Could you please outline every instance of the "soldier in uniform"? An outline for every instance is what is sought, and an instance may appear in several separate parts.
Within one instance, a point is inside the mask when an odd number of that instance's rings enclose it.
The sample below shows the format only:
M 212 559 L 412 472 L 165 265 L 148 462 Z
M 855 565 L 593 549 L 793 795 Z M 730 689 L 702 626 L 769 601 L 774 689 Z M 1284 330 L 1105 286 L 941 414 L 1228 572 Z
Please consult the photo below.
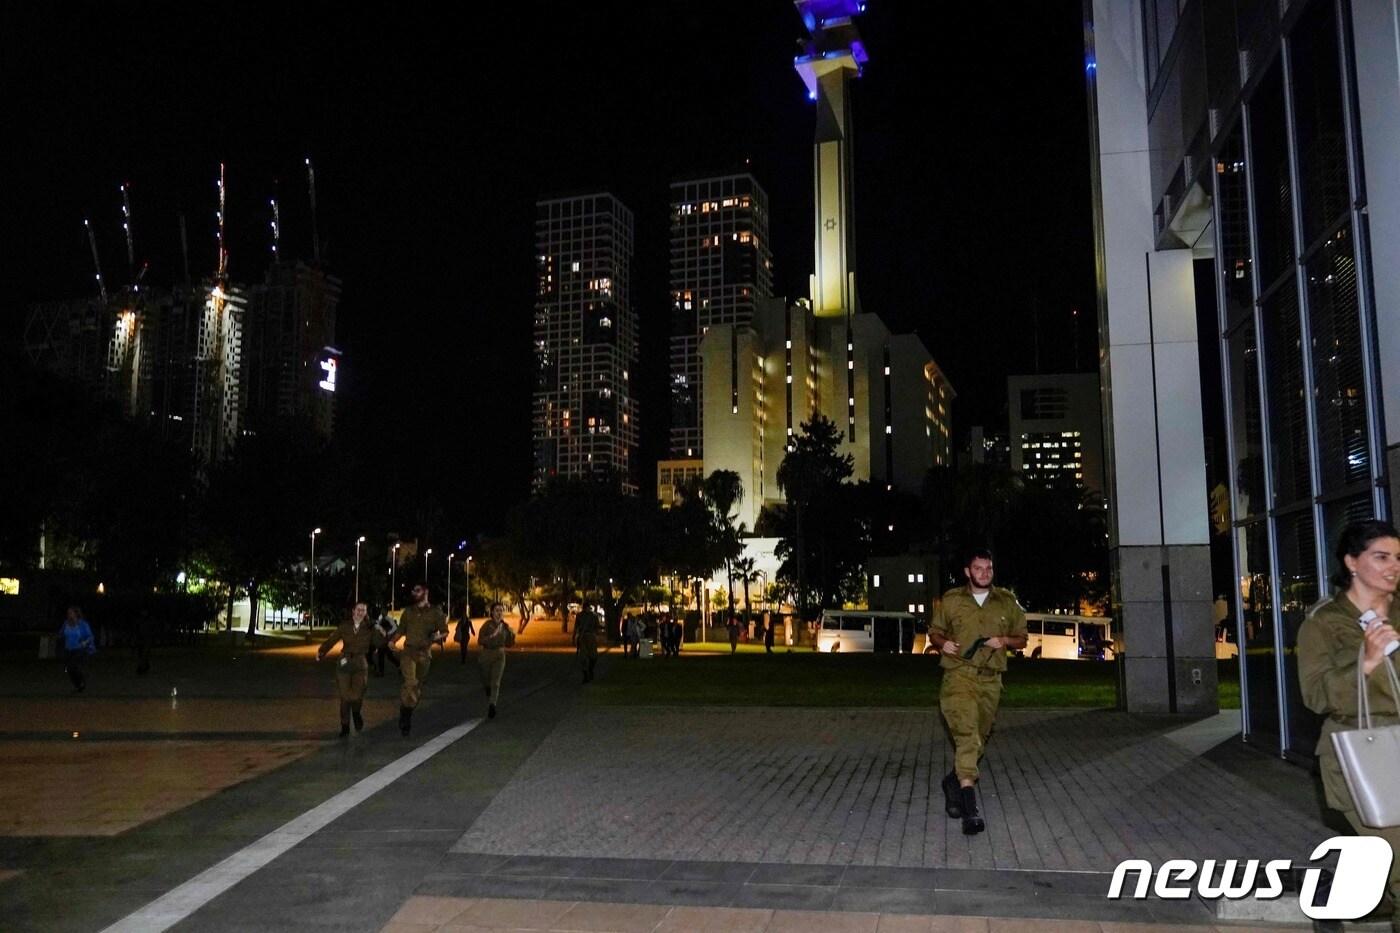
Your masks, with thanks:
M 978 766 L 994 724 L 1000 698 L 1007 649 L 1021 650 L 1028 644 L 1025 613 L 1010 590 L 993 587 L 993 559 L 990 550 L 973 550 L 963 570 L 968 584 L 947 591 L 935 611 L 925 651 L 938 650 L 943 673 L 939 705 L 955 750 L 955 769 L 942 779 L 946 812 L 950 818 L 961 818 L 963 833 L 970 835 L 983 831 L 985 824 L 978 809 L 975 786 L 979 776 Z
M 593 680 L 598 655 L 597 644 L 597 636 L 601 627 L 599 619 L 591 603 L 585 603 L 582 610 L 575 619 L 574 643 L 576 646 L 577 656 L 582 669 L 582 682 L 587 683 Z
M 479 661 L 483 687 L 488 700 L 488 718 L 495 718 L 506 657 L 506 649 L 515 644 L 515 634 L 504 620 L 504 604 L 495 601 L 490 608 L 490 618 L 483 623 L 478 633 L 478 643 L 482 650 Z
M 1393 600 L 1400 575 L 1400 532 L 1388 522 L 1374 520 L 1351 523 L 1340 534 L 1336 552 L 1339 569 L 1332 579 L 1337 594 L 1314 607 L 1299 629 L 1296 650 L 1298 678 L 1303 701 L 1311 711 L 1326 716 L 1316 750 L 1327 805 L 1340 811 L 1357 834 L 1383 837 L 1397 853 L 1388 877 L 1392 929 L 1400 932 L 1400 827 L 1374 828 L 1362 824 L 1331 741 L 1332 733 L 1358 728 L 1357 664 L 1360 656 L 1374 726 L 1400 724 L 1400 697 L 1393 696 L 1389 676 L 1382 666 L 1396 661 L 1386 653 L 1400 637 L 1390 619 Z M 1360 621 L 1369 610 L 1376 615 L 1368 623 Z
M 401 635 L 404 639 L 404 646 L 399 657 L 402 680 L 401 688 L 400 731 L 405 736 L 409 735 L 413 711 L 421 700 L 421 692 L 431 665 L 431 647 L 446 641 L 448 633 L 447 621 L 443 611 L 429 604 L 429 589 L 426 583 L 419 583 L 412 588 L 413 604 L 403 610 L 395 639 Z
M 357 733 L 365 727 L 361 710 L 366 687 L 368 671 L 368 656 L 385 641 L 379 628 L 367 620 L 367 603 L 359 602 L 354 605 L 350 620 L 342 622 L 337 628 L 321 645 L 317 653 L 317 661 L 323 660 L 337 642 L 341 642 L 341 650 L 335 670 L 335 676 L 340 704 L 340 737 L 348 736 L 352 717 Z

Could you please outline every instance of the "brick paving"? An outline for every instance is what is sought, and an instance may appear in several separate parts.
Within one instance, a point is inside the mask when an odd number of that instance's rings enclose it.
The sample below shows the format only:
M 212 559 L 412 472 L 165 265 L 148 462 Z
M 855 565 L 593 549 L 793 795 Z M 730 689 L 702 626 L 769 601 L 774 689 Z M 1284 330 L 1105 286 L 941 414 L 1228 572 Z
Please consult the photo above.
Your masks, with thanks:
M 624 933 L 802 933 L 818 930 L 828 933 L 1160 933 L 1241 933 L 1294 930 L 1298 927 L 1218 927 L 1208 924 L 1186 926 L 1157 924 L 1011 918 L 960 917 L 870 912 L 828 912 L 758 908 L 726 908 L 520 899 L 466 898 L 414 896 L 405 903 L 380 933 L 469 933 L 502 930 L 572 933 L 576 931 L 616 931 Z
M 1123 858 L 1304 858 L 1318 841 L 1332 835 L 1314 813 L 1299 811 L 1168 738 L 1179 721 L 1107 711 L 1004 710 L 985 761 L 981 792 L 989 831 L 969 838 L 942 811 L 937 781 L 950 767 L 951 752 L 934 712 L 893 710 L 598 708 L 579 706 L 569 713 L 453 848 L 460 853 L 832 865 L 1109 872 Z

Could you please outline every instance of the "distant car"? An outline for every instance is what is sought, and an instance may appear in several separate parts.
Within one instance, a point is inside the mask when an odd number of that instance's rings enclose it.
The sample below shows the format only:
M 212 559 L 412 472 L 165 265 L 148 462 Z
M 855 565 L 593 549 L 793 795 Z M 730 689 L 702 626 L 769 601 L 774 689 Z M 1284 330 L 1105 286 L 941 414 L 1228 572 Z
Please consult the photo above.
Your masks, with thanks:
M 1028 644 L 1022 653 L 1034 659 L 1045 658 L 1076 660 L 1111 660 L 1114 656 L 1113 643 L 1109 635 L 1108 620 L 1101 618 L 1035 613 L 1027 613 Z

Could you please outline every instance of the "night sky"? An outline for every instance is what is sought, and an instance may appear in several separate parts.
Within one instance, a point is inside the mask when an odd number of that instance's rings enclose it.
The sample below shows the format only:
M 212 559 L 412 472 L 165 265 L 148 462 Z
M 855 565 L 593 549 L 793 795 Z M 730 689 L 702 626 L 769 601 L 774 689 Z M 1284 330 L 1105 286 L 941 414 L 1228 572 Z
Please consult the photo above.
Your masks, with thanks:
M 259 281 L 269 260 L 268 197 L 281 201 L 284 254 L 310 256 L 304 155 L 315 159 L 324 264 L 345 283 L 338 326 L 346 386 L 338 415 L 341 435 L 383 466 L 382 478 L 437 499 L 466 534 L 492 530 L 528 489 L 534 201 L 539 197 L 607 188 L 637 214 L 633 293 L 641 323 L 643 359 L 639 367 L 644 467 L 666 451 L 669 181 L 749 168 L 770 193 L 776 289 L 789 296 L 805 295 L 811 259 L 811 107 L 791 62 L 802 26 L 787 0 L 652 3 L 475 3 L 449 12 L 339 4 L 102 7 L 79 11 L 8 5 L 3 13 L 6 163 L 0 207 L 8 221 L 0 303 L 0 339 L 17 339 L 28 302 L 87 295 L 93 276 L 81 218 L 93 218 L 109 288 L 126 280 L 118 184 L 131 184 L 137 259 L 150 261 L 149 281 L 166 284 L 182 277 L 178 214 L 187 215 L 191 271 L 197 276 L 213 270 L 217 164 L 228 163 L 231 274 L 237 282 Z M 874 0 L 860 24 L 871 60 L 855 92 L 858 281 L 865 310 L 878 312 L 895 331 L 916 330 L 955 384 L 955 430 L 1005 422 L 1005 375 L 1034 370 L 1038 344 L 1042 371 L 1074 369 L 1073 307 L 1079 307 L 1078 369 L 1095 366 L 1092 240 L 1080 5 L 1072 0 L 1026 4 L 1015 20 L 976 15 L 976 5 Z

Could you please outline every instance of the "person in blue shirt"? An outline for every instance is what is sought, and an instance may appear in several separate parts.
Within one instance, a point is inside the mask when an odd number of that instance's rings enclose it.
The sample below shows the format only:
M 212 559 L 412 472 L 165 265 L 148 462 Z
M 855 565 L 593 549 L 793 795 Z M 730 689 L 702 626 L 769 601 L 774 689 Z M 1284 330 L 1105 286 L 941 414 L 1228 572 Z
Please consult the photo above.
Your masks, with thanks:
M 76 606 L 70 606 L 67 610 L 64 622 L 59 632 L 65 659 L 65 669 L 77 692 L 84 692 L 86 685 L 86 679 L 83 667 L 87 657 L 95 652 L 95 644 L 91 628 L 82 615 L 82 610 Z

